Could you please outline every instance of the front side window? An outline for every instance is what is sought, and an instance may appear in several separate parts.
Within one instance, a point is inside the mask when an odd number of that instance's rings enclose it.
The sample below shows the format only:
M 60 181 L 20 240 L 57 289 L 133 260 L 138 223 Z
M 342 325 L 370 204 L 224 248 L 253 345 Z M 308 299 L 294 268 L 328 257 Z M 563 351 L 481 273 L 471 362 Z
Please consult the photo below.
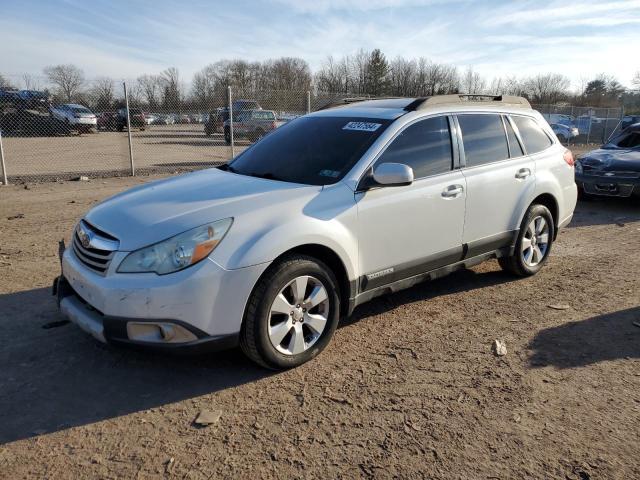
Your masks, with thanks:
M 446 117 L 440 116 L 419 121 L 411 125 L 399 134 L 387 148 L 376 163 L 401 163 L 410 166 L 413 170 L 416 179 L 447 172 L 452 169 L 452 149 L 448 121 Z
M 608 144 L 603 147 L 605 148 L 626 148 L 635 149 L 640 148 L 640 131 L 629 131 L 622 133 L 613 139 Z
M 503 160 L 509 158 L 509 154 L 505 132 L 501 117 L 496 114 L 462 114 L 458 116 L 458 121 L 460 125 L 467 167 L 472 167 Z
M 334 184 L 344 177 L 391 122 L 386 119 L 341 117 L 306 116 L 295 119 L 276 129 L 246 150 L 227 166 L 221 168 L 238 174 L 310 185 L 323 185 Z
M 524 144 L 527 154 L 534 154 L 546 149 L 552 145 L 552 141 L 545 133 L 535 120 L 529 117 L 517 116 L 513 116 L 512 119 L 514 120 Z

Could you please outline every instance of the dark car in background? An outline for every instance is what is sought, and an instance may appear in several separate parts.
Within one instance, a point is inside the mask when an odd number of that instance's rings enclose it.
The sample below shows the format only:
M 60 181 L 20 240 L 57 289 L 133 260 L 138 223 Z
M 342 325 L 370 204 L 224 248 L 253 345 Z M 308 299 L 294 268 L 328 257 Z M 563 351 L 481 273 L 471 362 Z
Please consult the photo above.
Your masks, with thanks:
M 279 125 L 274 111 L 268 110 L 245 110 L 233 115 L 233 128 L 234 138 L 245 138 L 254 141 L 259 139 L 268 133 L 276 129 Z M 227 144 L 231 143 L 231 139 L 230 120 L 224 121 L 224 137 Z
M 625 197 L 640 196 L 640 123 L 627 127 L 600 148 L 587 153 L 575 162 L 576 183 L 583 198 L 591 195 Z
M 207 119 L 204 123 L 204 129 L 205 135 L 210 136 L 216 133 L 224 133 L 224 125 L 229 119 L 229 107 L 222 107 L 210 112 Z M 257 110 L 262 110 L 262 108 L 258 102 L 254 100 L 239 99 L 232 102 L 232 108 L 234 116 L 244 111 Z
M 117 125 L 117 112 L 102 112 L 97 114 L 97 126 L 98 130 L 106 130 L 108 131 L 115 130 Z
M 143 111 L 139 108 L 130 108 L 130 124 L 131 128 L 138 128 L 142 131 L 145 130 L 146 125 L 147 125 Z M 127 108 L 122 108 L 118 110 L 116 118 L 116 129 L 120 132 L 127 128 Z
M 54 117 L 49 110 L 51 102 L 47 93 L 29 90 L 0 90 L 0 128 L 4 134 L 27 136 L 41 136 L 70 135 L 70 128 L 66 123 Z

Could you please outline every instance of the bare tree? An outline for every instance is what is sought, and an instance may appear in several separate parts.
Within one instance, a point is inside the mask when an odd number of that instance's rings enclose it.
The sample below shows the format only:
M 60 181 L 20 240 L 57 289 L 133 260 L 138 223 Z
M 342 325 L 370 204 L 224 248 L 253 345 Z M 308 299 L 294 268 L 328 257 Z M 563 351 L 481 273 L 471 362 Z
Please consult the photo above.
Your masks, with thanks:
M 211 109 L 214 103 L 216 91 L 216 74 L 215 69 L 211 64 L 195 74 L 193 78 L 191 91 L 193 100 L 199 109 Z
M 144 74 L 137 78 L 136 83 L 141 97 L 151 110 L 155 110 L 158 104 L 158 98 L 161 86 L 160 76 Z
M 26 90 L 38 90 L 41 88 L 39 79 L 31 74 L 26 73 L 22 75 L 22 81 Z
M 111 109 L 115 98 L 114 91 L 114 80 L 108 77 L 98 77 L 93 83 L 90 92 L 94 108 L 97 110 L 106 110 Z
M 7 89 L 7 90 L 15 88 L 8 79 L 7 79 L 2 75 L 0 73 L 0 89 Z
M 640 71 L 637 71 L 634 75 L 632 79 L 632 84 L 636 87 L 640 89 Z
M 485 91 L 486 87 L 486 81 L 479 73 L 474 71 L 472 67 L 468 67 L 462 77 L 461 82 L 461 88 L 463 92 L 474 95 L 477 94 L 481 94 Z
M 554 104 L 568 96 L 568 91 L 570 82 L 568 78 L 560 74 L 549 73 L 547 74 L 542 74 L 526 79 L 523 84 L 525 93 L 533 103 L 542 104 Z
M 64 100 L 62 101 L 70 102 L 80 94 L 85 82 L 84 74 L 82 70 L 71 64 L 59 65 L 45 67 L 43 71 L 51 83 L 56 86 L 56 94 Z
M 172 109 L 181 109 L 181 99 L 182 101 L 180 78 L 178 69 L 174 67 L 170 67 L 162 72 L 160 76 L 160 80 L 162 88 L 162 101 L 165 108 Z
M 407 60 L 399 56 L 390 63 L 389 83 L 390 83 L 389 89 L 392 95 L 407 96 L 414 94 L 416 81 L 417 69 L 415 60 Z

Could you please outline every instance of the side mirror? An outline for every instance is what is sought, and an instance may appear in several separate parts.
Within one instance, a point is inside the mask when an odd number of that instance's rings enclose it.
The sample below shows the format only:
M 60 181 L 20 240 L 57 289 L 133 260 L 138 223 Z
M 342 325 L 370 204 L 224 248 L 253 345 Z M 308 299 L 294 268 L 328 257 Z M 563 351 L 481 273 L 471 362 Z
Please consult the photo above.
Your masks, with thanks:
M 376 184 L 383 186 L 403 186 L 410 185 L 414 179 L 414 174 L 412 168 L 407 165 L 398 163 L 382 163 L 374 168 L 373 173 L 373 179 Z

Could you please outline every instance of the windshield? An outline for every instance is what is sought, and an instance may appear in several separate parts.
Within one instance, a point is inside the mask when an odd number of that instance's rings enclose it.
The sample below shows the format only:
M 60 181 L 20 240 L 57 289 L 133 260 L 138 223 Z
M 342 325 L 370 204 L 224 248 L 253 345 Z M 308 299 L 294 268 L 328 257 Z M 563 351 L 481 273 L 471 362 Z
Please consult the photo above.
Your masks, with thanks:
M 640 130 L 638 131 L 634 131 L 624 132 L 607 144 L 602 147 L 606 149 L 625 148 L 632 149 L 636 149 L 640 148 Z
M 241 154 L 226 169 L 240 174 L 309 185 L 324 185 L 336 183 L 346 174 L 387 127 L 391 121 L 375 118 L 319 117 L 301 117 L 278 128 Z

